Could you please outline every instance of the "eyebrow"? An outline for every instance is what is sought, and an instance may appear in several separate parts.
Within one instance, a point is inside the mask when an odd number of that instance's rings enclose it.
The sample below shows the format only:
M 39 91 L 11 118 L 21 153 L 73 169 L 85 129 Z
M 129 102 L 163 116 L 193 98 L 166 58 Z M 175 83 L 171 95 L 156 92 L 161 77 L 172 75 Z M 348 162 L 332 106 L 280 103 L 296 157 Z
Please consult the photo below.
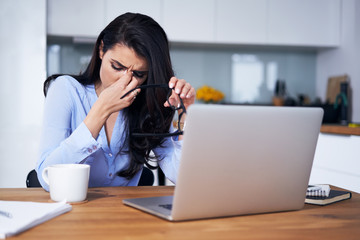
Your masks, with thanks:
M 120 67 L 128 69 L 129 68 L 125 66 L 116 60 L 111 58 L 112 61 L 120 66 Z M 148 69 L 147 71 L 142 71 L 135 70 L 131 71 L 134 72 L 138 74 L 147 74 L 148 73 Z

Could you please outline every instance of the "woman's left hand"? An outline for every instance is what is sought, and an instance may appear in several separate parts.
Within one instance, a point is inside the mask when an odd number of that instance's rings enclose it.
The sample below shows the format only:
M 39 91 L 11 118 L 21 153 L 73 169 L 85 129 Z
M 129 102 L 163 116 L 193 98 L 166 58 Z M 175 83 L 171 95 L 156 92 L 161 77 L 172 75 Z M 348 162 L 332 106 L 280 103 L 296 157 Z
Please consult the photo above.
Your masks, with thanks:
M 179 79 L 175 77 L 172 77 L 169 82 L 169 87 L 173 89 L 174 89 L 175 93 L 173 92 L 169 99 L 170 103 L 175 106 L 178 106 L 180 103 L 177 95 L 179 95 L 183 102 L 186 109 L 192 104 L 195 102 L 196 93 L 194 88 L 187 82 L 183 79 Z M 164 106 L 169 108 L 169 106 L 168 102 L 165 102 Z

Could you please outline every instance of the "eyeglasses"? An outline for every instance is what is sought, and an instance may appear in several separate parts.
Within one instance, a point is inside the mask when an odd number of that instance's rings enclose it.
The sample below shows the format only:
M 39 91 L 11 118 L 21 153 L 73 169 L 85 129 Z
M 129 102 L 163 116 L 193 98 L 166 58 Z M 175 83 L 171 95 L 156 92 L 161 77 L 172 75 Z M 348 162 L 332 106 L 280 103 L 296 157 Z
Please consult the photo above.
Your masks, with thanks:
M 180 96 L 177 94 L 179 97 L 180 103 L 178 106 L 174 106 L 170 103 L 169 98 L 172 94 L 174 88 L 169 88 L 168 84 L 151 84 L 147 85 L 142 85 L 132 89 L 123 95 L 120 99 L 124 98 L 125 97 L 129 94 L 137 89 L 161 88 L 168 90 L 167 93 L 166 100 L 172 110 L 176 111 L 178 110 L 182 110 L 180 114 L 179 112 L 177 124 L 177 129 L 175 132 L 171 133 L 131 133 L 131 136 L 136 137 L 165 137 L 178 136 L 183 134 L 184 133 L 181 126 L 181 121 L 180 121 L 184 113 L 185 115 L 186 113 L 186 109 Z

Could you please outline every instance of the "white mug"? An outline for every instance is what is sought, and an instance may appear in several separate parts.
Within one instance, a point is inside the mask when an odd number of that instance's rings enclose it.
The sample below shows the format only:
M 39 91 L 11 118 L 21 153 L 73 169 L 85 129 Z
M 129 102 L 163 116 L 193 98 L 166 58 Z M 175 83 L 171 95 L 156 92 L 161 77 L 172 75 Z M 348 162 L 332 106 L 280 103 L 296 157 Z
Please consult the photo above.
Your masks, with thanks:
M 67 202 L 80 202 L 86 200 L 88 187 L 89 178 L 90 170 L 90 165 L 84 164 L 57 164 L 45 168 L 42 173 L 43 180 L 49 185 L 50 192 L 50 196 L 53 201 L 61 201 L 65 200 Z

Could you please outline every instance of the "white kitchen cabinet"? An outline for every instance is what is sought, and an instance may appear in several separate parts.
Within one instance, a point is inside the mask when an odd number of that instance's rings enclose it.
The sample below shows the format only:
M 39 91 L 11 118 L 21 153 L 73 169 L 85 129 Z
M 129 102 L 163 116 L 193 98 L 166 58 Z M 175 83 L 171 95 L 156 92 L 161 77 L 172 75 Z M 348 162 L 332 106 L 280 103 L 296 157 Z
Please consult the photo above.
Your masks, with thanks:
M 124 0 L 105 0 L 105 20 L 106 24 L 110 23 L 113 19 L 122 14 L 127 12 L 140 13 L 147 15 L 151 17 L 161 25 L 162 23 L 162 11 L 161 13 L 162 6 L 162 0 L 130 0 L 132 1 Z
M 216 21 L 215 26 L 216 38 L 215 36 L 216 42 L 221 43 L 262 44 L 266 44 L 267 30 L 267 0 L 216 0 Z
M 291 46 L 304 46 L 327 47 L 338 46 L 340 43 L 340 22 L 341 0 L 217 0 L 216 13 L 216 42 L 221 43 L 248 44 L 274 45 Z
M 191 42 L 212 43 L 214 42 L 215 6 L 215 0 L 199 0 L 195 1 L 189 0 L 163 0 L 163 27 L 167 34 L 170 41 L 181 42 Z
M 64 36 L 96 37 L 101 31 L 105 27 L 104 8 L 104 1 L 94 0 L 60 0 L 47 0 L 47 13 L 48 19 L 47 34 L 51 35 Z
M 342 0 L 199 0 L 195 1 L 189 0 L 134 0 L 130 1 L 120 0 L 61 0 L 48 0 L 48 34 L 53 35 L 82 37 L 96 37 L 105 26 L 116 17 L 125 12 L 139 12 L 153 17 L 165 30 L 170 41 L 174 42 L 195 43 L 209 43 L 255 45 L 302 46 L 321 47 L 332 47 L 340 45 L 340 21 Z
M 340 43 L 340 20 L 341 0 L 268 0 L 268 37 L 267 44 L 286 45 L 309 46 L 338 46 Z
M 314 158 L 313 166 L 309 183 L 312 184 L 329 184 L 360 193 L 360 162 L 359 160 L 360 152 L 359 148 L 360 144 L 360 136 L 354 135 L 346 135 L 334 134 L 320 133 Z

